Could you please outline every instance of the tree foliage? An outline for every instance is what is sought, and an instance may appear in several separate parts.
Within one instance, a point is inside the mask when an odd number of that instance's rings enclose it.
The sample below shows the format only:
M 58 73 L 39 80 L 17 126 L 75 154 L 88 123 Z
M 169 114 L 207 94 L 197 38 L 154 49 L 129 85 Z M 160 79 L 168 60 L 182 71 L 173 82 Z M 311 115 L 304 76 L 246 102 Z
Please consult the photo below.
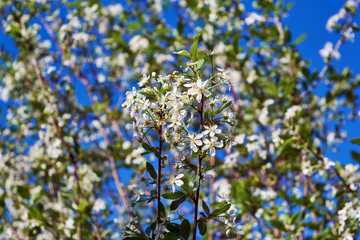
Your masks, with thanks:
M 1 0 L 0 5 L 1 29 L 9 40 L 0 53 L 0 98 L 4 105 L 0 129 L 0 239 L 187 239 L 191 238 L 218 239 L 351 239 L 358 234 L 360 216 L 359 189 L 360 185 L 359 152 L 351 152 L 355 163 L 345 165 L 329 159 L 325 153 L 347 139 L 343 127 L 349 121 L 358 120 L 358 90 L 360 78 L 348 68 L 338 69 L 333 66 L 333 59 L 340 59 L 340 47 L 353 39 L 358 27 L 354 20 L 358 10 L 359 0 L 346 0 L 339 12 L 329 18 L 326 28 L 338 36 L 337 43 L 327 42 L 319 52 L 325 61 L 323 69 L 314 69 L 296 48 L 307 36 L 292 36 L 290 28 L 282 22 L 294 4 L 279 0 L 257 0 L 246 2 L 227 0 L 176 1 L 134 0 L 124 2 L 91 0 L 87 1 L 45 0 L 17 1 Z M 352 139 L 354 147 L 359 145 L 359 139 Z

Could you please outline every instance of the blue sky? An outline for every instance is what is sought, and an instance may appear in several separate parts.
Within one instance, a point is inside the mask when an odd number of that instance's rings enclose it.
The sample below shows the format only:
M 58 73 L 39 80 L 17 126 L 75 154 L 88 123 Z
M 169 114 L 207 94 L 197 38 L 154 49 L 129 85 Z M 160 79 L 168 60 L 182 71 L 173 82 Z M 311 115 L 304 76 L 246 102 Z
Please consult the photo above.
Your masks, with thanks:
M 318 69 L 322 68 L 324 64 L 322 59 L 318 52 L 324 45 L 328 41 L 332 42 L 334 45 L 339 38 L 339 35 L 335 33 L 329 33 L 325 28 L 328 18 L 334 14 L 336 14 L 341 7 L 344 1 L 334 0 L 296 0 L 293 8 L 289 11 L 289 16 L 283 21 L 289 25 L 294 38 L 295 38 L 306 32 L 307 38 L 298 47 L 304 59 L 311 60 L 311 66 Z M 338 60 L 334 60 L 334 66 L 339 69 L 349 66 L 351 70 L 353 70 L 355 74 L 359 74 L 360 70 L 360 63 L 359 59 L 360 53 L 360 35 L 358 32 L 355 36 L 355 43 L 347 42 L 340 47 L 341 58 Z M 354 162 L 351 158 L 350 151 L 357 148 L 347 140 L 339 146 L 339 152 L 335 153 L 329 150 L 325 153 L 329 158 L 345 163 Z M 345 127 L 348 134 L 348 139 L 360 137 L 359 119 L 357 122 L 348 122 Z M 360 17 L 358 15 L 354 20 L 360 25 Z
M 334 0 L 296 0 L 294 6 L 290 11 L 290 15 L 283 21 L 290 26 L 294 38 L 304 33 L 308 34 L 306 40 L 299 45 L 300 52 L 301 52 L 305 59 L 310 59 L 314 67 L 319 68 L 323 67 L 323 62 L 318 52 L 324 45 L 327 41 L 331 41 L 334 45 L 340 36 L 335 33 L 329 33 L 325 28 L 328 18 L 334 14 L 336 14 L 343 4 L 344 1 Z M 360 52 L 360 36 L 358 33 L 355 37 L 355 42 L 353 43 L 348 42 L 342 46 L 340 50 L 341 54 L 341 60 L 335 61 L 335 66 L 341 68 L 348 66 L 352 69 L 360 69 L 360 62 L 358 59 Z M 358 15 L 355 19 L 356 22 L 360 23 L 360 19 Z

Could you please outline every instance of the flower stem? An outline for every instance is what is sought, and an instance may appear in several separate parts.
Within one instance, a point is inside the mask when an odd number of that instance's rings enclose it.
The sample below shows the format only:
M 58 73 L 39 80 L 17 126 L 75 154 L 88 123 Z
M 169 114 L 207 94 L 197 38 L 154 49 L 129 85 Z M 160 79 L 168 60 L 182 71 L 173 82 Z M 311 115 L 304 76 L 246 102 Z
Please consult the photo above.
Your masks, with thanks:
M 198 219 L 198 207 L 199 201 L 200 187 L 200 183 L 202 174 L 201 170 L 202 158 L 203 160 L 202 154 L 200 154 L 198 160 L 198 164 L 197 175 L 199 176 L 198 181 L 199 181 L 198 186 L 196 193 L 195 202 L 194 221 L 193 240 L 196 240 L 197 229 Z M 204 112 L 204 96 L 202 95 L 200 110 L 200 134 L 203 130 L 204 126 L 203 118 Z

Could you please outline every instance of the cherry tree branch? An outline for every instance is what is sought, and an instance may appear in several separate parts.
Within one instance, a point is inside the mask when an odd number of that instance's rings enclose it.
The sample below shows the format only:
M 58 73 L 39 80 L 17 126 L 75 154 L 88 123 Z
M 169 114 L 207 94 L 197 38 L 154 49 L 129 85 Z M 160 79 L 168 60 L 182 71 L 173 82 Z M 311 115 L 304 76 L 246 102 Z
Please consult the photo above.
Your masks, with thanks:
M 102 122 L 100 120 L 100 131 L 105 141 L 107 149 L 106 149 L 110 162 L 112 176 L 113 176 L 116 187 L 117 190 L 123 203 L 124 204 L 127 211 L 130 215 L 134 217 L 135 215 L 131 209 L 130 205 L 126 197 L 126 195 L 121 183 L 117 170 L 115 158 L 113 154 L 109 149 L 111 147 L 111 143 L 110 139 L 109 139 L 104 126 Z M 88 96 L 90 100 L 92 106 L 94 105 L 93 96 L 91 89 L 91 87 L 87 79 L 78 71 L 77 76 L 84 85 L 85 85 Z
M 161 109 L 160 114 L 160 124 L 158 134 L 159 132 L 159 147 L 158 166 L 158 181 L 157 198 L 158 202 L 157 217 L 158 221 L 160 221 L 160 216 L 161 192 L 161 180 L 162 156 L 161 157 L 162 152 L 163 141 L 162 134 L 162 120 L 163 114 Z
M 16 239 L 19 240 L 23 240 L 23 238 L 21 238 L 15 229 L 8 221 L 5 216 L 4 216 L 0 214 L 0 217 L 2 221 L 12 232 L 15 236 Z
M 203 157 L 201 153 L 200 154 L 198 160 L 198 164 L 197 175 L 199 178 L 198 187 L 196 191 L 195 203 L 194 218 L 194 225 L 193 236 L 193 240 L 196 240 L 197 229 L 198 219 L 198 206 L 199 202 L 200 186 L 202 174 L 201 167 Z M 200 117 L 200 134 L 203 130 L 204 126 L 203 118 L 204 114 L 204 97 L 203 94 L 201 100 L 200 113 L 199 111 Z

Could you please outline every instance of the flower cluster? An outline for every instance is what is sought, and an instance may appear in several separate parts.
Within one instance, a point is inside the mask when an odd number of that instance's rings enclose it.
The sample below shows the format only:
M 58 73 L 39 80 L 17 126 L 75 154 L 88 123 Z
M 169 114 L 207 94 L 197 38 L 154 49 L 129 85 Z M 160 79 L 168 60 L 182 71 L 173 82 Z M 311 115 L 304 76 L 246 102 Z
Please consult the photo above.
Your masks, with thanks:
M 229 72 L 219 69 L 205 80 L 201 70 L 204 60 L 190 59 L 185 70 L 181 73 L 176 71 L 168 75 L 161 75 L 154 73 L 150 75 L 143 75 L 138 83 L 139 89 L 134 88 L 126 93 L 126 99 L 122 106 L 128 110 L 134 122 L 132 127 L 136 140 L 148 151 L 145 153 L 153 153 L 158 159 L 158 169 L 157 174 L 151 163 L 145 163 L 151 178 L 144 178 L 145 181 L 152 181 L 156 183 L 154 190 L 147 194 L 145 188 L 139 189 L 135 188 L 133 199 L 138 202 L 144 199 L 149 201 L 157 199 L 158 217 L 150 235 L 157 239 L 162 239 L 168 231 L 164 224 L 173 221 L 166 217 L 165 209 L 161 210 L 162 202 L 160 201 L 161 197 L 173 199 L 180 198 L 171 204 L 170 209 L 174 211 L 173 203 L 178 205 L 188 198 L 193 198 L 195 202 L 194 232 L 198 226 L 203 235 L 203 222 L 199 221 L 197 214 L 199 195 L 193 196 L 186 191 L 186 187 L 193 185 L 193 191 L 200 192 L 201 180 L 205 179 L 202 160 L 208 155 L 215 158 L 216 150 L 222 150 L 230 138 L 227 134 L 235 124 L 235 114 L 229 111 L 232 100 L 220 87 L 224 84 L 230 84 Z M 232 217 L 230 222 L 228 218 L 223 224 L 228 227 L 227 235 L 233 232 L 235 219 L 237 217 Z M 207 214 L 209 219 L 227 211 L 231 204 L 225 203 L 223 210 L 212 216 L 207 208 Z M 190 54 L 183 50 L 178 52 L 190 58 Z M 197 38 L 191 51 L 197 51 Z M 186 192 L 176 191 L 177 186 Z M 166 188 L 159 187 L 163 184 Z M 194 162 L 198 157 L 198 163 Z M 209 167 L 214 169 L 214 165 Z

